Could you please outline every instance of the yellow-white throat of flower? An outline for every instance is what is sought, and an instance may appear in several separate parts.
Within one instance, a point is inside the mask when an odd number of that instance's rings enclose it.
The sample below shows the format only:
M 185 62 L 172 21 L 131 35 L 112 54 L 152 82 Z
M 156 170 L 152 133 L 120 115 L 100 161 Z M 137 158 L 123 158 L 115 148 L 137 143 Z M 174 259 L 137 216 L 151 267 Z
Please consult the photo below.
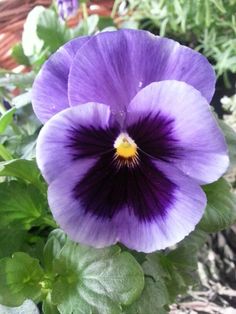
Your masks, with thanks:
M 122 132 L 117 138 L 114 143 L 114 147 L 116 151 L 114 156 L 118 166 L 120 167 L 124 165 L 129 167 L 133 167 L 137 165 L 139 161 L 138 152 L 138 147 L 134 140 L 126 133 Z

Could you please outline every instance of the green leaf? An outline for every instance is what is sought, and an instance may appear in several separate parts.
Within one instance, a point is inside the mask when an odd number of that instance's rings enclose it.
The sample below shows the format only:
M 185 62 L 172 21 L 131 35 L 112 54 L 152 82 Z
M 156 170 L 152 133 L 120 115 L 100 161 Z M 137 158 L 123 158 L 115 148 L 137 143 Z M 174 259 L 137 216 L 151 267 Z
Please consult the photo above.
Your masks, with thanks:
M 19 230 L 14 228 L 2 228 L 4 229 L 0 229 L 0 258 L 7 257 L 8 257 L 17 251 L 21 251 L 23 246 L 26 241 L 27 237 L 27 232 L 23 230 Z
M 17 181 L 11 181 L 9 182 L 4 182 L 0 184 L 0 227 L 2 228 L 10 226 L 11 227 L 16 227 L 19 229 L 24 229 L 28 230 L 33 226 L 41 225 L 43 221 L 43 216 L 45 215 L 46 201 L 44 196 L 37 191 L 39 190 L 30 185 Z
M 206 209 L 203 217 L 198 226 L 202 230 L 208 232 L 217 232 L 221 230 L 225 229 L 229 227 L 236 222 L 236 197 L 231 191 L 231 187 L 229 183 L 225 179 L 221 178 L 220 180 L 211 184 L 204 186 L 204 190 L 206 194 L 208 201 Z
M 22 180 L 26 181 L 27 183 L 31 183 L 36 187 L 43 193 L 46 193 L 46 185 L 42 178 L 42 177 L 38 168 L 35 160 L 14 159 L 9 161 L 0 162 L 0 176 L 8 176 L 15 177 Z
M 13 158 L 10 152 L 5 148 L 3 144 L 0 144 L 0 157 L 6 161 L 6 160 L 10 160 L 13 159 Z
M 18 64 L 23 65 L 30 66 L 30 62 L 28 57 L 24 54 L 24 51 L 21 43 L 16 44 L 12 49 L 12 51 L 11 53 L 12 57 L 16 60 Z
M 45 9 L 40 15 L 38 20 L 37 29 L 37 33 L 38 37 L 44 41 L 45 46 L 49 47 L 50 51 L 53 52 L 57 50 L 58 48 L 69 40 L 70 34 L 69 30 L 66 28 L 66 24 L 60 20 L 55 12 L 50 9 Z
M 24 300 L 29 299 L 36 301 L 36 302 L 40 300 L 41 294 L 41 288 L 40 283 L 43 277 L 43 271 L 41 268 L 37 259 L 32 258 L 28 255 L 24 253 L 15 253 L 12 258 L 5 258 L 0 260 L 0 304 L 11 306 L 18 306 L 22 304 Z
M 230 162 L 230 166 L 233 168 L 236 164 L 236 132 L 227 124 L 222 120 L 218 119 L 218 122 L 223 132 L 228 146 Z
M 51 296 L 49 293 L 47 297 L 43 302 L 43 307 L 42 305 L 43 313 L 44 314 L 60 314 L 57 308 L 57 306 L 53 305 L 51 300 Z
M 147 260 L 142 265 L 145 276 L 145 284 L 144 289 L 140 298 L 133 304 L 125 310 L 125 314 L 140 314 L 167 313 L 163 308 L 164 305 L 169 304 L 170 300 L 169 299 L 169 295 L 163 275 L 165 275 L 164 270 L 161 265 L 159 258 L 159 255 L 156 253 L 154 254 L 147 255 Z
M 13 118 L 13 116 L 16 110 L 15 108 L 12 108 L 9 110 L 0 117 L 0 134 L 4 132 L 8 125 L 12 122 Z
M 50 234 L 47 242 L 44 248 L 44 265 L 46 270 L 50 272 L 52 272 L 53 268 L 53 263 L 55 258 L 57 258 L 61 250 L 65 244 L 66 242 L 66 236 L 63 232 L 63 231 L 59 229 L 54 229 Z
M 196 283 L 197 255 L 199 248 L 205 242 L 206 236 L 205 232 L 197 229 L 178 244 L 177 248 L 165 253 L 155 253 L 146 255 L 146 260 L 142 265 L 145 276 L 145 284 L 143 292 L 139 299 L 129 307 L 124 309 L 125 314 L 138 314 L 169 313 L 166 309 L 167 306 L 175 301 L 177 295 L 180 294 L 186 293 L 189 286 Z
M 44 238 L 32 234 L 27 232 L 27 231 L 14 228 L 3 228 L 1 229 L 0 230 L 0 258 L 7 257 L 11 256 L 13 253 L 18 252 L 26 252 L 31 256 L 37 258 L 41 260 L 43 255 L 43 248 L 45 244 Z
M 101 16 L 100 18 L 99 16 L 98 26 L 99 30 L 103 30 L 105 28 L 109 27 L 113 27 L 115 26 L 114 21 L 111 17 L 107 16 L 109 17 L 105 16 Z
M 118 246 L 102 249 L 95 249 L 79 245 L 68 240 L 54 262 L 53 270 L 57 277 L 53 284 L 52 293 L 52 300 L 53 304 L 57 305 L 61 314 L 80 314 L 84 313 L 99 314 L 118 314 L 122 313 L 121 305 L 129 305 L 137 299 L 141 293 L 144 285 L 143 278 L 143 274 L 140 266 L 130 254 L 126 252 L 122 253 Z

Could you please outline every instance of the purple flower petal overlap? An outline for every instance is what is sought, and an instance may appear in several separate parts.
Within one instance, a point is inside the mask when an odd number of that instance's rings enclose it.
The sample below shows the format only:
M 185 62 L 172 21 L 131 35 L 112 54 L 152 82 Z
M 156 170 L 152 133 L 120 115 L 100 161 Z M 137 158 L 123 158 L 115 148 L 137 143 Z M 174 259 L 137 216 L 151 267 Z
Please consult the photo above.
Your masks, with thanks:
M 229 162 L 225 140 L 213 116 L 208 103 L 213 95 L 215 78 L 213 70 L 205 58 L 199 54 L 170 40 L 152 36 L 148 32 L 124 30 L 95 36 L 90 39 L 85 38 L 83 44 L 77 42 L 79 49 L 70 54 L 70 62 L 66 66 L 64 82 L 42 92 L 46 83 L 45 78 L 59 71 L 56 64 L 45 67 L 34 85 L 34 94 L 37 100 L 34 104 L 36 114 L 40 112 L 41 121 L 47 121 L 39 135 L 36 152 L 38 165 L 49 186 L 48 196 L 49 204 L 55 219 L 72 240 L 100 248 L 120 242 L 137 251 L 150 252 L 165 248 L 178 242 L 193 230 L 202 217 L 206 204 L 206 197 L 200 185 L 216 181 L 226 170 Z M 53 102 L 60 102 L 62 92 L 66 100 L 65 107 L 57 109 L 55 116 L 45 103 L 41 111 L 37 109 L 49 91 L 53 94 Z M 65 61 L 64 55 L 57 52 L 52 58 L 58 58 L 58 66 Z
M 33 85 L 32 94 L 32 102 L 34 111 L 40 121 L 44 123 L 54 115 L 64 109 L 69 107 L 68 92 L 68 78 L 70 69 L 73 59 L 75 55 L 82 46 L 89 40 L 90 36 L 86 36 L 77 38 L 69 42 L 63 46 L 46 61 L 36 78 Z

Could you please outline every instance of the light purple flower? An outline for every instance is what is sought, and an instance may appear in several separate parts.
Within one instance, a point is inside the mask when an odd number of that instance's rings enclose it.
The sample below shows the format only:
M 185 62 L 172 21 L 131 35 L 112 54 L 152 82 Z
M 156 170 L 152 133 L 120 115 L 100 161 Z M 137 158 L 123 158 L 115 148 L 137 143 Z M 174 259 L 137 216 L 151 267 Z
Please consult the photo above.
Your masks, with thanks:
M 66 19 L 75 15 L 78 9 L 78 0 L 56 0 L 58 11 L 59 14 L 61 18 L 65 20 Z
M 102 33 L 95 36 L 75 39 L 58 50 L 45 64 L 35 81 L 33 88 L 33 106 L 36 114 L 42 122 L 46 122 L 39 136 L 37 147 L 37 161 L 42 173 L 49 185 L 48 198 L 50 207 L 56 220 L 61 227 L 73 240 L 97 247 L 112 245 L 118 241 L 137 251 L 150 252 L 175 244 L 191 232 L 202 217 L 206 204 L 206 197 L 200 186 L 217 180 L 225 171 L 228 165 L 227 149 L 224 138 L 211 112 L 209 104 L 214 92 L 215 76 L 212 67 L 202 55 L 169 39 L 154 36 L 145 31 L 123 30 L 115 32 Z

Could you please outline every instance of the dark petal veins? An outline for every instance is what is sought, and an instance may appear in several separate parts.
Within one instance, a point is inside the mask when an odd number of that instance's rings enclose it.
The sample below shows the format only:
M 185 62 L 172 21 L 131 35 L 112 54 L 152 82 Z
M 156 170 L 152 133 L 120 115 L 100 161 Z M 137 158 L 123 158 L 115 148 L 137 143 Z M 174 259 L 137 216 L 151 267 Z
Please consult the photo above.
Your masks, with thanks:
M 115 139 L 119 134 L 119 127 L 113 127 L 109 129 L 82 126 L 71 129 L 69 133 L 69 142 L 68 146 L 73 152 L 73 156 L 74 160 L 91 157 L 99 157 L 98 161 L 76 185 L 73 190 L 74 198 L 79 199 L 82 207 L 86 213 L 91 213 L 99 218 L 108 219 L 112 219 L 121 209 L 126 208 L 133 212 L 138 219 L 142 221 L 150 221 L 155 220 L 159 216 L 164 217 L 173 199 L 173 192 L 176 186 L 165 175 L 155 167 L 150 156 L 166 161 L 170 157 L 175 157 L 179 154 L 176 148 L 177 141 L 174 137 L 172 131 L 173 120 L 167 118 L 158 113 L 154 115 L 150 114 L 128 127 L 127 132 L 137 144 L 139 149 L 138 154 L 139 161 L 137 165 L 129 167 L 124 164 L 119 167 L 114 157 L 115 152 L 113 147 Z
M 168 208 L 171 204 L 173 199 L 173 193 L 175 189 L 175 184 L 170 181 L 161 171 L 158 171 L 150 159 L 141 153 L 139 166 L 131 168 L 125 166 L 118 169 L 113 161 L 113 151 L 102 156 L 83 178 L 74 188 L 73 193 L 75 198 L 80 200 L 80 203 L 86 214 L 89 212 L 99 218 L 103 218 L 110 219 L 125 207 L 134 212 L 138 219 L 144 221 L 151 221 L 156 219 L 160 216 L 164 217 Z
M 128 127 L 128 133 L 135 141 L 140 150 L 141 150 L 148 155 L 161 160 L 167 161 L 171 158 L 178 158 L 181 154 L 180 144 L 174 134 L 173 129 L 174 123 L 174 119 L 167 117 L 158 112 L 154 114 L 150 113 L 145 116 L 141 118 L 136 122 Z
M 113 151 L 113 145 L 115 140 L 119 133 L 119 129 L 115 127 L 109 129 L 105 129 L 91 126 L 80 126 L 77 128 L 71 128 L 69 132 L 68 143 L 67 147 L 72 148 L 73 154 L 73 158 L 74 160 L 82 158 L 86 158 L 95 156 L 96 157 L 104 154 L 109 151 Z

